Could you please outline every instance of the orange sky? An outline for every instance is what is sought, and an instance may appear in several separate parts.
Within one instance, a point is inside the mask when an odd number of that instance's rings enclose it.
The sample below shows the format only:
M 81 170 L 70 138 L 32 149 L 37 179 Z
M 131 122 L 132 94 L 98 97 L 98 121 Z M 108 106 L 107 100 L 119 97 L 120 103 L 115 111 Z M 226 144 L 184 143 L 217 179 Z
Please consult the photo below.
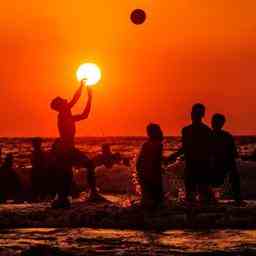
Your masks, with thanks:
M 78 125 L 78 135 L 84 136 L 97 135 L 143 135 L 147 123 L 151 121 L 160 123 L 166 135 L 178 135 L 181 127 L 188 123 L 191 104 L 200 100 L 208 106 L 208 119 L 213 112 L 222 112 L 228 115 L 228 129 L 237 134 L 255 134 L 256 124 L 256 70 L 256 18 L 255 14 L 256 4 L 255 0 L 139 0 L 99 0 L 89 1 L 45 0 L 29 1 L 14 0 L 1 2 L 0 31 L 0 49 L 1 53 L 0 72 L 1 77 L 0 126 L 0 136 L 57 136 L 56 114 L 49 109 L 49 101 L 57 95 L 70 98 L 78 85 L 75 76 L 75 70 L 79 64 L 86 61 L 96 62 L 102 67 L 103 77 L 101 84 L 94 90 L 93 109 L 89 119 Z M 148 15 L 147 22 L 141 26 L 135 26 L 129 21 L 130 10 L 138 7 L 144 8 Z M 83 99 L 74 111 L 79 112 L 83 106 Z

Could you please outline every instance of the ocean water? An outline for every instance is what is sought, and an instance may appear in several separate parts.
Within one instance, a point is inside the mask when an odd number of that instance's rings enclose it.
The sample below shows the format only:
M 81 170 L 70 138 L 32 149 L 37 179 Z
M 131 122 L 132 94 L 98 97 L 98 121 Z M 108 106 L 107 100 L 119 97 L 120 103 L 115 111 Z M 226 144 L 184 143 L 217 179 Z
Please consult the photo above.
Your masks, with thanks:
M 92 156 L 100 152 L 102 144 L 107 143 L 111 145 L 113 152 L 118 152 L 125 156 L 127 156 L 134 160 L 141 146 L 146 139 L 145 137 L 82 137 L 76 139 L 76 147 L 80 149 L 84 152 L 90 156 Z M 3 156 L 8 153 L 13 153 L 15 160 L 15 165 L 18 167 L 30 167 L 31 142 L 31 138 L 0 138 L 0 147 L 2 150 L 2 154 Z M 240 155 L 249 155 L 256 150 L 256 136 L 240 136 L 235 138 L 238 148 Z M 164 141 L 164 153 L 167 154 L 179 148 L 180 144 L 180 137 L 167 137 Z M 52 144 L 55 138 L 43 138 L 43 148 L 46 150 L 50 150 Z
M 102 144 L 108 143 L 111 147 L 112 151 L 120 153 L 122 156 L 130 158 L 131 167 L 127 168 L 123 166 L 115 166 L 112 170 L 100 169 L 97 176 L 97 180 L 99 188 L 103 192 L 111 192 L 115 193 L 132 191 L 133 192 L 139 193 L 139 190 L 135 175 L 135 160 L 141 146 L 145 141 L 145 137 L 87 137 L 83 138 L 77 138 L 76 143 L 76 147 L 78 148 L 91 158 L 99 153 L 100 153 Z M 30 171 L 31 165 L 30 161 L 31 151 L 31 138 L 0 138 L 0 146 L 2 150 L 2 159 L 8 153 L 12 153 L 14 156 L 14 161 L 15 167 L 25 187 L 29 187 Z M 166 192 L 171 192 L 173 196 L 184 196 L 184 190 L 182 174 L 184 165 L 178 161 L 175 165 L 171 166 L 164 176 L 164 184 Z M 245 193 L 246 198 L 251 199 L 256 199 L 256 192 L 254 192 L 254 180 L 256 180 L 256 174 L 251 170 L 255 168 L 254 164 L 248 163 L 238 160 L 238 165 L 241 170 L 240 172 L 242 176 L 242 187 L 246 188 Z M 256 137 L 254 136 L 235 137 L 239 153 L 242 156 L 252 154 L 256 149 Z M 167 137 L 164 141 L 164 154 L 167 155 L 179 148 L 181 144 L 180 137 Z M 83 190 L 86 186 L 84 172 L 78 169 L 74 173 L 74 177 L 75 183 Z M 51 150 L 51 146 L 54 141 L 54 138 L 43 138 L 43 147 L 45 151 Z
M 0 255 L 101 255 L 192 255 L 256 255 L 256 230 L 250 230 L 172 230 L 160 232 L 156 231 L 103 229 L 73 228 L 26 228 L 22 229 L 12 229 L 0 230 Z M 90 156 L 94 156 L 100 152 L 102 143 L 109 143 L 112 147 L 113 152 L 118 152 L 127 157 L 131 158 L 133 167 L 138 152 L 145 139 L 142 137 L 109 137 L 105 138 L 77 138 L 77 147 Z M 22 171 L 30 168 L 31 138 L 0 138 L 0 145 L 3 157 L 8 153 L 13 153 L 15 158 L 15 164 L 16 168 Z M 242 186 L 243 190 L 250 191 L 249 196 L 250 199 L 256 199 L 255 187 L 256 175 L 256 165 L 253 163 L 247 163 L 239 160 L 239 166 L 242 178 Z M 236 137 L 236 141 L 240 155 L 250 155 L 256 150 L 256 137 Z M 180 145 L 180 137 L 171 137 L 164 140 L 164 153 L 167 154 L 177 149 Z M 49 150 L 54 139 L 48 138 L 44 140 L 43 146 L 45 150 Z
M 127 156 L 134 160 L 138 152 L 140 147 L 147 138 L 141 137 L 92 137 L 86 138 L 76 138 L 76 147 L 88 155 L 93 156 L 101 152 L 101 145 L 106 143 L 110 144 L 113 152 L 120 152 L 123 156 Z M 8 153 L 12 153 L 15 157 L 15 163 L 17 167 L 30 167 L 31 142 L 31 138 L 0 138 L 0 148 L 1 146 L 3 156 Z M 165 148 L 168 152 L 168 150 L 177 148 L 180 140 L 177 136 L 176 138 L 169 138 L 165 140 Z M 54 141 L 54 138 L 43 138 L 43 147 L 46 151 L 51 149 L 51 146 Z

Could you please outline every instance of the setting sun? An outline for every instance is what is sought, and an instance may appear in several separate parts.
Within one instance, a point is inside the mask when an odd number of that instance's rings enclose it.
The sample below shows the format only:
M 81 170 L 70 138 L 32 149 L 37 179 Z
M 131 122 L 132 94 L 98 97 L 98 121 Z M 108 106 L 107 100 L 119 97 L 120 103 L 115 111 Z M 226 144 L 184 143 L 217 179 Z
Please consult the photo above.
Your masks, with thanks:
M 77 73 L 77 79 L 80 81 L 84 79 L 86 80 L 86 84 L 89 86 L 92 86 L 99 82 L 101 78 L 101 71 L 99 67 L 96 64 L 92 63 L 85 63 L 87 64 L 83 64 L 78 68 Z

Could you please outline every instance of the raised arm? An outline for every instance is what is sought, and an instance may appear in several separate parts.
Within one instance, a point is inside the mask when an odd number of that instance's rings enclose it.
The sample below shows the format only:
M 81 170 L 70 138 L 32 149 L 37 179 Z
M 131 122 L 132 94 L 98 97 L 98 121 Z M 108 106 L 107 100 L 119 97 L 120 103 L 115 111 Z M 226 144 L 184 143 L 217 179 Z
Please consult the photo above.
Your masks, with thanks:
M 71 101 L 68 103 L 69 107 L 70 108 L 71 108 L 76 104 L 79 99 L 81 95 L 83 86 L 84 86 L 83 81 L 82 79 L 81 82 L 81 83 L 79 87 L 75 93 Z
M 92 89 L 88 87 L 87 86 L 88 98 L 87 103 L 82 113 L 78 115 L 74 115 L 73 117 L 74 121 L 78 121 L 83 120 L 88 118 L 91 108 L 92 96 Z

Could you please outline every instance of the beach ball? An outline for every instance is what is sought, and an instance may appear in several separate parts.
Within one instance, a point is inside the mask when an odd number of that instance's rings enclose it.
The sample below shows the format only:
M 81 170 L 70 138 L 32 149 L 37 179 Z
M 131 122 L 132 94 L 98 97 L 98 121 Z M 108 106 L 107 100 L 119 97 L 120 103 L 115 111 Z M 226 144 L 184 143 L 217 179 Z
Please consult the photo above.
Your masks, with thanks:
M 146 14 L 144 10 L 140 9 L 136 9 L 134 10 L 133 10 L 130 17 L 132 22 L 137 25 L 143 24 L 145 22 L 146 18 Z

